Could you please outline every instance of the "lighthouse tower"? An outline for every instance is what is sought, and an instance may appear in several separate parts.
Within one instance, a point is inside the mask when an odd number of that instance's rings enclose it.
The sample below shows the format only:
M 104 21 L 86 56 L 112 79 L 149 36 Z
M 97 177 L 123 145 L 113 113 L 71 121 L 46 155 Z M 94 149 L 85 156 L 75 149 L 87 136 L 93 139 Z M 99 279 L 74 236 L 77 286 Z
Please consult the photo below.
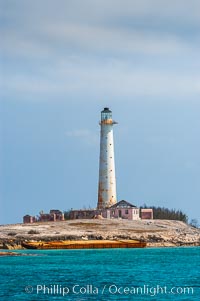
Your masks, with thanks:
M 112 112 L 109 108 L 105 108 L 101 113 L 101 119 L 100 124 L 101 128 L 100 145 L 100 149 L 99 172 L 99 178 L 98 197 L 98 201 L 97 208 L 100 209 L 107 208 L 111 206 L 117 202 L 116 191 L 115 165 L 114 156 L 114 150 L 113 129 L 113 125 L 117 123 L 112 120 Z

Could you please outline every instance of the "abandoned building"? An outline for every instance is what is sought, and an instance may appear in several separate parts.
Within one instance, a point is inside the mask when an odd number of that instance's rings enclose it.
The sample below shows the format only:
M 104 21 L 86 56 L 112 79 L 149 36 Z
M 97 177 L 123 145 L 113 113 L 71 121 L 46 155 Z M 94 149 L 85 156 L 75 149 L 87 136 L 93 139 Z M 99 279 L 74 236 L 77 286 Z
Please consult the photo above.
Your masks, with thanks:
M 40 222 L 55 221 L 63 221 L 64 219 L 64 214 L 59 210 L 50 210 L 50 212 L 48 213 L 40 213 L 39 220 Z
M 25 215 L 23 218 L 23 223 L 32 223 L 36 222 L 36 217 L 35 216 Z
M 75 210 L 71 210 L 69 213 L 69 219 L 91 219 L 95 218 L 95 216 L 101 215 L 101 210 L 91 209 L 79 209 Z
M 107 208 L 99 209 L 89 209 L 75 210 L 71 210 L 69 214 L 69 219 L 88 219 L 97 218 L 101 216 L 103 218 L 112 219 L 116 218 L 123 219 L 131 220 L 148 219 L 153 219 L 153 210 L 151 209 L 146 209 L 142 212 L 138 207 L 124 200 L 122 200 Z
M 140 215 L 141 217 L 141 219 L 153 219 L 153 209 L 149 208 L 144 208 L 146 209 L 141 209 Z
M 124 200 L 122 200 L 120 201 L 108 208 L 102 212 L 102 216 L 105 218 L 119 218 L 131 220 L 136 220 L 140 219 L 139 214 L 139 208 L 138 208 L 134 205 Z
M 59 210 L 53 210 L 55 209 L 51 210 L 50 211 L 49 213 L 45 213 L 41 212 L 39 216 L 39 217 L 32 216 L 28 215 L 25 215 L 23 218 L 23 223 L 29 223 L 40 222 L 57 221 L 64 221 L 64 213 L 63 213 Z

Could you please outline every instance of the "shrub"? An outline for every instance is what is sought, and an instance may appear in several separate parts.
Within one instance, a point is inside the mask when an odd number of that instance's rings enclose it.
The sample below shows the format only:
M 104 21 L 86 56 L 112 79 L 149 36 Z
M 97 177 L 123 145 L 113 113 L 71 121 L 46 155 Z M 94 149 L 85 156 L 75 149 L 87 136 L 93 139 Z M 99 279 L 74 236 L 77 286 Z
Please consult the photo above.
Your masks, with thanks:
M 40 232 L 36 230 L 31 229 L 28 233 L 29 234 L 40 234 Z
M 14 236 L 18 233 L 14 232 L 10 232 L 9 231 L 8 236 Z

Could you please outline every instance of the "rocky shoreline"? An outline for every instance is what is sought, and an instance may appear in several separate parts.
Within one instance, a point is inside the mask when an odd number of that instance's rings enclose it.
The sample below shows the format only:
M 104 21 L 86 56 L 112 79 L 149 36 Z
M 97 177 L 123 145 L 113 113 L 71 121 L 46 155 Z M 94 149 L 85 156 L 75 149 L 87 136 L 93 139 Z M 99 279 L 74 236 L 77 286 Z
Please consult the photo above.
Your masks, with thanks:
M 98 220 L 81 220 L 71 220 L 60 222 L 51 222 L 27 224 L 0 225 L 0 249 L 23 249 L 21 242 L 26 241 L 42 241 L 65 240 L 106 240 L 129 239 L 134 239 L 146 242 L 148 247 L 166 247 L 189 246 L 200 246 L 200 229 L 197 229 L 179 221 L 165 220 L 141 220 L 137 221 L 121 220 L 110 220 L 106 219 Z
M 0 252 L 0 257 L 3 256 L 30 256 L 31 254 L 22 253 L 12 252 Z

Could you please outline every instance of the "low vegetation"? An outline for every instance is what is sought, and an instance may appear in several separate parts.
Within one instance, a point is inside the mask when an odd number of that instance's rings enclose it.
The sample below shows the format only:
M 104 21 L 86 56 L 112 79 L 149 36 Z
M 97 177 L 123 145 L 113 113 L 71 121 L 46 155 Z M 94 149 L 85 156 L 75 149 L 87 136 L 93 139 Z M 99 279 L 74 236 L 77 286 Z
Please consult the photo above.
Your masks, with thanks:
M 9 231 L 8 236 L 14 236 L 18 234 L 15 232 L 10 232 Z
M 197 219 L 193 219 L 190 221 L 190 225 L 195 228 L 199 228 L 200 226 L 198 223 L 198 220 Z
M 67 224 L 70 226 L 87 227 L 85 228 L 90 227 L 97 227 L 100 225 L 98 223 L 90 222 L 92 223 L 88 222 L 75 222 Z
M 28 234 L 40 234 L 40 232 L 36 230 L 30 229 L 32 230 L 28 231 Z

